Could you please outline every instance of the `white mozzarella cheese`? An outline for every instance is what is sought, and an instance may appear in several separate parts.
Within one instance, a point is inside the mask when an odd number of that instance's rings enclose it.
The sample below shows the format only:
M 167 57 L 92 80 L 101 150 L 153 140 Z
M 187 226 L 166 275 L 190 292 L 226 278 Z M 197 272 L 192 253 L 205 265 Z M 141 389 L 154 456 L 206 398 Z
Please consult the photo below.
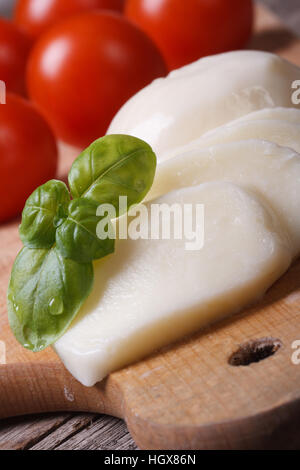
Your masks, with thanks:
M 285 121 L 296 124 L 300 124 L 300 108 L 292 108 L 276 107 L 274 108 L 265 108 L 248 114 L 239 118 L 234 122 L 244 121 L 244 120 L 248 121 L 253 120 L 276 120 Z
M 291 97 L 293 92 L 292 85 L 293 81 L 300 79 L 300 69 L 274 54 L 256 51 L 235 51 L 204 59 L 172 72 L 168 77 L 156 80 L 133 97 L 122 107 L 113 120 L 108 130 L 109 134 L 120 133 L 129 134 L 145 140 L 151 145 L 158 155 L 173 148 L 183 145 L 199 137 L 209 130 L 256 110 L 274 107 L 293 107 Z
M 300 124 L 277 120 L 266 120 L 234 121 L 214 129 L 206 133 L 201 137 L 183 146 L 175 148 L 168 152 L 166 152 L 160 156 L 160 161 L 164 161 L 168 159 L 191 150 L 204 148 L 220 144 L 245 140 L 254 139 L 266 140 L 277 144 L 281 146 L 288 147 L 300 154 Z
M 206 184 L 169 193 L 155 202 L 170 204 L 204 204 L 205 212 L 204 222 L 205 236 L 204 247 L 197 251 L 186 251 L 185 240 L 118 240 L 115 254 L 95 263 L 95 282 L 93 291 L 70 328 L 55 344 L 55 349 L 69 371 L 86 386 L 91 386 L 111 372 L 150 353 L 159 347 L 239 310 L 262 295 L 266 290 L 290 266 L 291 256 L 288 242 L 278 223 L 276 216 L 259 201 L 257 197 L 234 185 L 220 182 Z
M 257 140 L 249 140 L 219 145 L 203 149 L 194 149 L 161 163 L 158 167 L 154 183 L 147 200 L 153 199 L 167 192 L 183 187 L 198 185 L 203 182 L 221 180 L 235 183 L 254 191 L 262 198 L 266 200 L 278 215 L 283 225 L 289 234 L 294 257 L 298 256 L 300 252 L 300 219 L 299 215 L 300 199 L 300 156 L 292 150 L 269 142 Z

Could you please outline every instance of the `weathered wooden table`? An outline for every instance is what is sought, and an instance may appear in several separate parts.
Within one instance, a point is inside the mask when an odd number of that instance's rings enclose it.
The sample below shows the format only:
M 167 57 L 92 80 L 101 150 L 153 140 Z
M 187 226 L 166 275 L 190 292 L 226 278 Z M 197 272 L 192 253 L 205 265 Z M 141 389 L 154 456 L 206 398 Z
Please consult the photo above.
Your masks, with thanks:
M 111 417 L 93 414 L 76 414 L 65 413 L 61 414 L 15 418 L 0 422 L 0 450 L 8 449 L 53 450 L 77 450 L 81 449 L 116 450 L 133 450 L 138 449 L 129 434 L 125 424 L 121 421 Z M 272 8 L 281 18 L 296 34 L 300 35 L 300 7 L 299 0 L 261 0 L 267 5 Z M 256 39 L 255 47 L 259 46 Z

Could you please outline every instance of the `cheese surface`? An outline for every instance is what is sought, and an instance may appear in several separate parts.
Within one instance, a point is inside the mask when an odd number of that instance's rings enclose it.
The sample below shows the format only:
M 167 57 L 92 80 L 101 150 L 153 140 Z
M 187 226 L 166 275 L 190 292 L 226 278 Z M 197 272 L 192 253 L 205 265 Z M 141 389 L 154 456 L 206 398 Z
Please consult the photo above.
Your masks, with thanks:
M 205 208 L 204 225 L 205 240 L 203 249 L 195 251 L 185 251 L 185 240 L 117 240 L 116 253 L 95 263 L 95 281 L 93 291 L 70 328 L 55 344 L 55 349 L 70 372 L 84 385 L 91 386 L 111 372 L 142 357 L 156 349 L 203 326 L 236 312 L 262 295 L 265 291 L 290 266 L 291 254 L 288 241 L 276 217 L 256 196 L 230 183 L 215 182 L 178 190 L 163 196 L 156 203 L 181 204 L 203 203 Z
M 181 69 L 171 72 L 168 77 L 157 80 L 139 92 L 124 105 L 114 118 L 108 130 L 109 134 L 121 133 L 128 134 L 141 138 L 150 144 L 158 155 L 159 160 L 161 154 L 198 138 L 203 134 L 208 131 L 247 114 L 264 108 L 281 107 L 293 108 L 292 99 L 292 82 L 300 78 L 300 69 L 281 58 L 273 54 L 255 51 L 235 51 L 200 60 Z
M 147 197 L 148 199 L 155 198 L 169 191 L 183 187 L 193 186 L 208 181 L 226 181 L 235 183 L 252 190 L 268 203 L 278 215 L 283 226 L 288 231 L 291 241 L 292 250 L 295 257 L 300 254 L 300 219 L 299 215 L 300 199 L 300 155 L 292 150 L 269 142 L 258 140 L 247 140 L 238 142 L 218 145 L 204 149 L 196 149 L 183 152 L 178 156 L 161 163 L 158 167 L 153 187 Z
M 181 153 L 185 153 L 190 150 L 199 149 L 216 145 L 244 140 L 257 139 L 266 140 L 277 144 L 281 146 L 288 147 L 300 154 L 300 124 L 277 120 L 254 120 L 248 121 L 244 121 L 229 123 L 206 133 L 201 137 L 184 146 L 172 150 L 163 154 L 160 160 L 163 161 L 178 155 Z
M 294 108 L 290 108 L 276 107 L 274 108 L 266 108 L 256 111 L 250 113 L 238 118 L 235 122 L 243 121 L 258 120 L 277 120 L 284 121 L 296 124 L 300 124 L 300 109 Z

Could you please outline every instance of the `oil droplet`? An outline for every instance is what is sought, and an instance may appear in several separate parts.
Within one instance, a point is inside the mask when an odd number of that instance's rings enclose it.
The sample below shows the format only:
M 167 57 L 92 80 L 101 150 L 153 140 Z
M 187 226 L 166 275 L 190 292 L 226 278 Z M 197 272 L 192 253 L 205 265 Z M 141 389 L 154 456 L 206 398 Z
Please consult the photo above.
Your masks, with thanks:
M 57 298 L 52 298 L 49 303 L 49 310 L 50 314 L 55 316 L 57 315 L 61 315 L 63 312 L 64 308 L 63 301 L 59 298 L 55 297 Z

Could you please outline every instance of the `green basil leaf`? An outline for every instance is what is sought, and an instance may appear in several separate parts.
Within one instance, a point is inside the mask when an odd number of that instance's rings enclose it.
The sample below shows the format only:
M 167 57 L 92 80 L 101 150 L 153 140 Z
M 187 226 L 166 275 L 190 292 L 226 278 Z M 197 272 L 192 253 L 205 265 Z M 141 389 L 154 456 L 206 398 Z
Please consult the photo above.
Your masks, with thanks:
M 75 161 L 72 166 L 69 176 L 69 182 L 71 193 L 74 198 L 82 197 L 93 201 L 99 204 L 103 204 L 108 203 L 113 205 L 119 216 L 119 196 L 127 196 L 128 200 L 128 208 L 132 205 L 141 202 L 148 192 L 152 185 L 156 168 L 156 157 L 150 146 L 143 141 L 134 137 L 125 135 L 108 135 L 92 143 Z
M 23 212 L 20 235 L 25 246 L 15 260 L 8 289 L 8 315 L 11 328 L 17 339 L 23 346 L 33 351 L 39 351 L 53 343 L 66 331 L 92 289 L 93 279 L 93 261 L 114 252 L 114 242 L 111 219 L 123 214 L 129 207 L 142 201 L 152 185 L 156 167 L 156 157 L 150 146 L 143 141 L 134 137 L 122 135 L 110 135 L 98 140 L 82 153 L 74 163 L 69 175 L 70 190 L 74 199 L 72 202 L 66 185 L 60 181 L 52 180 L 37 189 L 28 199 Z M 105 218 L 105 207 L 97 208 L 102 204 L 111 204 L 116 211 L 106 211 L 109 215 Z M 119 208 L 119 196 L 127 196 L 127 207 Z M 97 233 L 98 223 L 102 223 L 99 238 Z M 109 235 L 106 239 L 106 225 Z
M 69 207 L 69 211 L 68 218 L 58 228 L 56 234 L 56 244 L 57 248 L 64 257 L 72 259 L 80 263 L 86 263 L 96 259 L 99 259 L 114 252 L 115 239 L 109 238 L 103 240 L 99 239 L 96 232 L 100 218 L 96 215 L 98 204 L 83 198 L 79 198 L 72 201 Z
M 33 351 L 40 351 L 58 339 L 66 330 L 78 312 L 91 290 L 93 282 L 93 268 L 92 263 L 80 264 L 68 259 L 65 259 L 55 247 L 50 250 L 36 249 L 31 249 L 24 247 L 16 258 L 13 268 L 8 291 L 8 313 L 10 325 L 18 341 L 25 347 Z
M 62 181 L 52 180 L 37 188 L 28 199 L 25 205 L 22 216 L 22 222 L 20 226 L 20 237 L 24 245 L 30 248 L 51 248 L 55 241 L 55 235 L 57 223 L 62 220 L 67 212 L 70 201 L 70 195 L 67 187 Z

